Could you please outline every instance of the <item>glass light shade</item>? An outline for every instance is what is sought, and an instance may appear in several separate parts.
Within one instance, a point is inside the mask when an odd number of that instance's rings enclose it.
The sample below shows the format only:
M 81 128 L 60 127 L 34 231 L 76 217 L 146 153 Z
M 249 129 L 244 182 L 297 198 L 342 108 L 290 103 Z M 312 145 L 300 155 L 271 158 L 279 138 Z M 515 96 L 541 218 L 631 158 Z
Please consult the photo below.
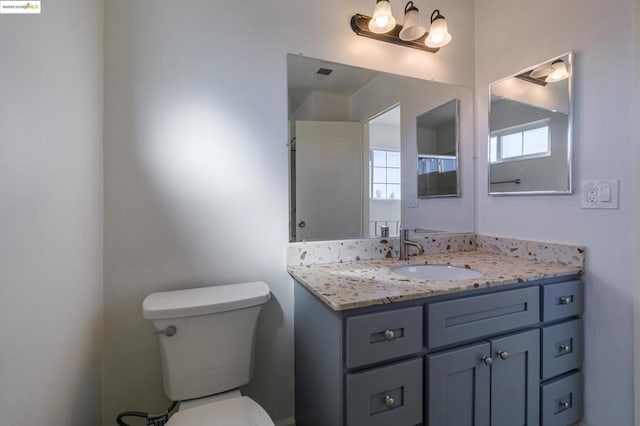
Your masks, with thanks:
M 538 79 L 545 78 L 554 72 L 554 68 L 552 66 L 548 65 L 544 65 L 538 68 L 537 68 L 531 72 L 530 77 Z
M 448 31 L 448 27 L 445 18 L 440 15 L 432 21 L 428 36 L 425 40 L 425 44 L 429 47 L 435 48 L 439 48 L 449 44 L 452 38 L 451 34 Z
M 373 15 L 369 23 L 369 30 L 374 33 L 381 34 L 391 31 L 396 25 L 396 21 L 392 14 L 390 3 L 386 0 L 379 0 L 374 7 Z
M 426 27 L 420 25 L 420 18 L 418 8 L 412 7 L 407 10 L 405 14 L 403 28 L 399 34 L 400 39 L 406 41 L 412 41 L 417 39 L 423 36 L 426 32 Z
M 566 67 L 566 64 L 561 60 L 557 60 L 552 63 L 553 71 L 551 74 L 549 74 L 545 81 L 548 82 L 555 82 L 563 80 L 569 78 L 569 73 Z

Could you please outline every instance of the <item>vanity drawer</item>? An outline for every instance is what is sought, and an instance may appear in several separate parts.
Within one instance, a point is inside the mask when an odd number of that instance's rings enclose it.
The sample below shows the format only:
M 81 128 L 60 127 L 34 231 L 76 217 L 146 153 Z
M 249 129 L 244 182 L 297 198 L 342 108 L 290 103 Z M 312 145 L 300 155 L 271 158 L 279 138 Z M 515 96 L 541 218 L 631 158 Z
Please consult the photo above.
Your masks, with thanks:
M 576 319 L 548 327 L 542 328 L 542 380 L 546 380 L 569 371 L 580 368 L 582 364 L 583 344 L 583 323 L 581 319 Z
M 426 325 L 428 336 L 428 347 L 433 348 L 500 333 L 538 323 L 540 314 L 539 303 L 539 286 L 512 290 L 442 302 L 427 304 Z
M 542 414 L 542 424 L 545 426 L 566 426 L 574 424 L 581 420 L 583 413 L 583 378 L 582 373 L 578 372 L 547 384 L 541 386 Z
M 346 375 L 346 426 L 411 426 L 422 423 L 422 411 L 423 392 L 422 379 L 423 363 L 421 358 L 419 358 L 369 370 L 358 373 L 351 373 Z
M 353 368 L 416 353 L 422 351 L 422 306 L 417 306 L 389 311 L 355 316 L 346 318 L 345 363 L 347 368 Z
M 550 285 L 542 286 L 543 310 L 543 321 L 552 321 L 582 314 L 583 310 L 583 283 L 579 280 Z

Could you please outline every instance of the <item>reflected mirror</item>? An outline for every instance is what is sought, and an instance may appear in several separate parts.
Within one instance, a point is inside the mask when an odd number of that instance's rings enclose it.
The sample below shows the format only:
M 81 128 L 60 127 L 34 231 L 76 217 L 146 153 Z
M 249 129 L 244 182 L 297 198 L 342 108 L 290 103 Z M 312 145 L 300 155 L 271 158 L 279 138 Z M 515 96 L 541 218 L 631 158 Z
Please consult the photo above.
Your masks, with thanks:
M 571 194 L 572 76 L 573 54 L 569 53 L 560 57 L 554 58 L 544 63 L 533 66 L 522 72 L 492 84 L 490 88 L 491 97 L 489 130 L 489 195 L 565 194 Z
M 418 198 L 443 197 L 452 197 L 459 196 L 458 161 L 458 122 L 459 100 L 454 99 L 417 117 L 418 181 Z
M 468 88 L 401 76 L 295 55 L 287 55 L 289 154 L 290 241 L 308 241 L 371 238 L 380 238 L 387 230 L 390 237 L 397 236 L 401 226 L 459 232 L 473 231 L 473 198 L 417 199 L 417 156 L 416 117 L 453 99 L 462 99 L 462 140 L 473 141 L 473 91 Z M 463 161 L 472 162 L 473 145 L 462 143 Z M 465 173 L 463 186 L 470 194 L 473 186 L 472 173 Z

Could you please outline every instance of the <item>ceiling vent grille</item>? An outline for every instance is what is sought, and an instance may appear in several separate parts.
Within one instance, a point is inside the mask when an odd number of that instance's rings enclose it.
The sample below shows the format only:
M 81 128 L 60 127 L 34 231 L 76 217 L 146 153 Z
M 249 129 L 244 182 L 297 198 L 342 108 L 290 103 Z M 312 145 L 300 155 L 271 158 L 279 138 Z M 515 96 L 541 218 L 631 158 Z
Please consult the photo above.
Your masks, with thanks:
M 320 80 L 324 80 L 328 78 L 333 72 L 333 70 L 332 69 L 324 68 L 319 68 L 314 76 L 314 78 Z

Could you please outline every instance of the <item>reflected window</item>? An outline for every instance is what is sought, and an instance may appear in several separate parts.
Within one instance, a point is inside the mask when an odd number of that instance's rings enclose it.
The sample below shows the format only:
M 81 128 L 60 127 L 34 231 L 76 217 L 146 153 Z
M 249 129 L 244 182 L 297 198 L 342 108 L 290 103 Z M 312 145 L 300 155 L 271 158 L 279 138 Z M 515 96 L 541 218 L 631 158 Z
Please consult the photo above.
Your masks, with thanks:
M 495 163 L 527 159 L 548 156 L 550 155 L 550 133 L 549 120 L 547 119 L 492 132 L 490 140 L 490 162 Z
M 401 171 L 400 152 L 396 151 L 378 150 L 370 150 L 370 198 L 376 200 L 400 200 L 401 178 Z
M 457 156 L 433 155 L 426 155 L 418 154 L 418 174 L 421 175 L 435 173 L 443 173 L 456 171 L 457 167 Z

